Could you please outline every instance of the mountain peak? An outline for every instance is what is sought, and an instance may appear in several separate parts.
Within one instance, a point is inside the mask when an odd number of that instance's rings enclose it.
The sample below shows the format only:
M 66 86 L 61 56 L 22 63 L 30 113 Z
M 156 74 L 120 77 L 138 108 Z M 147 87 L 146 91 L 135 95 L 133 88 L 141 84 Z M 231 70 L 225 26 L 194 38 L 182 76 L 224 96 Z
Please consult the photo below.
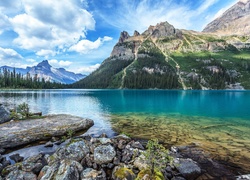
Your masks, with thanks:
M 48 60 L 44 60 L 37 65 L 37 66 L 42 67 L 50 67 L 48 68 L 53 67 L 49 64 Z
M 153 38 L 159 38 L 168 36 L 169 37 L 173 36 L 174 37 L 180 37 L 181 35 L 181 31 L 177 29 L 176 30 L 174 26 L 170 24 L 166 21 L 167 22 L 163 22 L 159 23 L 155 26 L 149 26 L 148 30 L 147 30 L 142 34 L 148 35 L 152 35 Z
M 219 17 L 210 23 L 204 28 L 203 32 L 214 32 L 226 34 L 250 35 L 250 0 L 239 0 L 238 2 L 226 11 Z
M 119 43 L 123 43 L 124 41 L 130 37 L 131 36 L 127 33 L 129 32 L 124 31 L 122 32 L 121 32 L 119 40 Z

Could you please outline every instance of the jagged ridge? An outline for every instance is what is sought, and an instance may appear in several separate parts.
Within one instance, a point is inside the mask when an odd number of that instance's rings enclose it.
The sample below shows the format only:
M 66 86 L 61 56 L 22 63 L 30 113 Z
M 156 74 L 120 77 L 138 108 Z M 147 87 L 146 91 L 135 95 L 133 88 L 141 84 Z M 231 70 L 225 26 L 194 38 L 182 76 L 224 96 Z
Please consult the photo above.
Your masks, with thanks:
M 109 58 L 105 60 L 97 70 L 84 79 L 74 84 L 73 87 L 82 88 L 150 88 L 175 89 L 249 89 L 250 85 L 249 81 L 250 77 L 250 63 L 249 59 L 250 47 L 250 37 L 243 35 L 226 35 L 197 32 L 193 31 L 181 30 L 175 28 L 167 22 L 163 22 L 154 26 L 150 26 L 146 31 L 141 34 L 135 31 L 132 37 L 124 30 L 121 34 L 118 42 L 114 47 Z

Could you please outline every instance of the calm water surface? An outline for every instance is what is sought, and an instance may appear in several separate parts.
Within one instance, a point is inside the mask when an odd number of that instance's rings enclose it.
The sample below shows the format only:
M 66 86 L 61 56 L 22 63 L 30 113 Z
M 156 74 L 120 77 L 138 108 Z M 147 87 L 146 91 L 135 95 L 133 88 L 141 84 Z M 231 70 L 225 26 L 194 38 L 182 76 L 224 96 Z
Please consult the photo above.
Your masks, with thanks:
M 104 132 L 111 136 L 116 132 L 120 133 L 123 132 L 135 137 L 150 138 L 157 137 L 166 143 L 166 145 L 180 145 L 195 144 L 201 147 L 215 158 L 227 161 L 230 161 L 250 169 L 250 91 L 186 91 L 144 90 L 39 90 L 35 91 L 31 90 L 8 90 L 0 92 L 0 102 L 12 107 L 24 102 L 28 103 L 32 111 L 36 112 L 41 111 L 45 114 L 57 114 L 59 113 L 70 114 L 93 119 L 96 124 L 87 132 L 90 134 L 100 134 Z

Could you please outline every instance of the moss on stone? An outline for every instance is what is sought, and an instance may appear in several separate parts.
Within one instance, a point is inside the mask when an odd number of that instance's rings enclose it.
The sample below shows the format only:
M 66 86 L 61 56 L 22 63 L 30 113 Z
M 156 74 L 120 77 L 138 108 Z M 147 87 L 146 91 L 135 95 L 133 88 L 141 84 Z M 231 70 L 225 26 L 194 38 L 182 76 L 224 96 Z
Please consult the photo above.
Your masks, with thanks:
M 140 171 L 137 176 L 136 180 L 139 180 L 143 179 L 143 178 L 145 175 L 149 175 L 150 178 L 152 175 L 151 176 L 151 171 L 148 169 L 144 169 Z M 152 180 L 164 180 L 164 177 L 161 171 L 155 169 L 154 171 L 154 175 L 153 175 Z
M 128 169 L 129 168 L 121 167 L 123 168 L 119 168 L 114 174 L 116 178 L 121 179 L 134 179 L 135 177 L 135 175 L 132 170 Z

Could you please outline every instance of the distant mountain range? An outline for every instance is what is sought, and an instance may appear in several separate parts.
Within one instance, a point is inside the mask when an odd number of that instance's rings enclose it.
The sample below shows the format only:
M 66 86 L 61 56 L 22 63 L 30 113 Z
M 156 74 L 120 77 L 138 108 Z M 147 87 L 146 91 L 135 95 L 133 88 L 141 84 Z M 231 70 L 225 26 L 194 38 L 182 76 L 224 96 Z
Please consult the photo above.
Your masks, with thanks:
M 0 70 L 6 69 L 12 71 L 15 69 L 16 73 L 19 73 L 25 76 L 28 74 L 32 77 L 36 76 L 41 79 L 44 78 L 46 82 L 47 81 L 54 82 L 65 84 L 71 84 L 82 79 L 86 77 L 86 75 L 78 74 L 76 74 L 72 72 L 67 71 L 63 68 L 53 68 L 46 59 L 36 66 L 24 68 L 17 68 L 6 66 L 4 66 L 0 67 Z
M 110 57 L 105 60 L 98 69 L 85 78 L 73 84 L 73 88 L 119 88 L 148 89 L 148 88 L 167 89 L 250 89 L 250 28 L 249 24 L 250 8 L 250 0 L 241 0 L 232 7 L 221 16 L 207 25 L 203 32 L 176 29 L 176 28 L 167 22 L 161 22 L 154 26 L 150 26 L 146 31 L 141 34 L 135 31 L 132 37 L 125 31 L 121 32 L 120 38 L 118 42 L 114 47 Z

